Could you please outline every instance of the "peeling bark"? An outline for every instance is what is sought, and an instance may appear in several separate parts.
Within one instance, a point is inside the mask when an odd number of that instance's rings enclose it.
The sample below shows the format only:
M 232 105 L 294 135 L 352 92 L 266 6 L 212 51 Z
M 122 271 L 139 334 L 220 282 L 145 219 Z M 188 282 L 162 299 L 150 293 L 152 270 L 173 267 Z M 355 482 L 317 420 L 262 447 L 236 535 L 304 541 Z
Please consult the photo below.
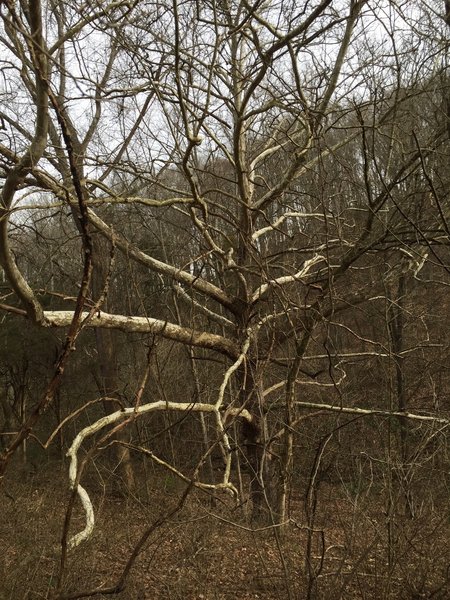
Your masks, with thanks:
M 219 335 L 205 332 L 201 332 L 164 321 L 147 317 L 141 317 L 109 314 L 99 310 L 90 318 L 87 312 L 83 312 L 82 319 L 87 320 L 84 324 L 85 327 L 91 327 L 115 329 L 131 333 L 153 333 L 175 341 L 202 348 L 216 351 L 236 360 L 240 353 L 236 343 Z M 64 327 L 69 325 L 73 315 L 72 311 L 45 311 L 44 316 L 48 325 L 55 327 Z

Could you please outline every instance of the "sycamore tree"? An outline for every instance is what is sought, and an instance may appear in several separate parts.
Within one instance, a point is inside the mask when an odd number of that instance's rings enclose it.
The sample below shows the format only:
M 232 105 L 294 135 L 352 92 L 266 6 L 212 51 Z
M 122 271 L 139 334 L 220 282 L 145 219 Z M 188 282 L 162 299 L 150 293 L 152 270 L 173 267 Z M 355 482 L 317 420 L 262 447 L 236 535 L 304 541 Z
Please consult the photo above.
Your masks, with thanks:
M 412 336 L 406 349 L 403 325 L 405 286 L 448 285 L 449 202 L 448 193 L 449 84 L 448 79 L 448 10 L 442 2 L 392 2 L 388 0 L 244 1 L 99 1 L 7 0 L 2 3 L 0 147 L 0 261 L 8 287 L 0 308 L 45 328 L 66 328 L 66 341 L 43 396 L 1 455 L 1 473 L 51 403 L 81 331 L 94 327 L 104 396 L 113 396 L 116 382 L 113 330 L 154 335 L 189 348 L 193 377 L 207 381 L 210 361 L 215 365 L 210 387 L 201 399 L 158 400 L 146 386 L 148 371 L 144 370 L 134 405 L 114 411 L 79 432 L 69 449 L 71 485 L 79 491 L 87 516 L 86 528 L 69 542 L 75 546 L 93 531 L 93 515 L 89 497 L 79 482 L 78 450 L 92 435 L 124 431 L 142 415 L 157 411 L 201 413 L 216 429 L 204 458 L 219 447 L 224 465 L 219 478 L 203 480 L 198 471 L 183 472 L 149 452 L 152 458 L 196 487 L 239 494 L 233 472 L 238 455 L 248 468 L 254 517 L 284 522 L 294 468 L 296 427 L 305 409 L 355 414 L 384 414 L 446 425 L 446 416 L 429 410 L 408 413 L 401 367 L 402 352 L 424 351 L 425 335 Z M 11 237 L 42 213 L 42 219 L 64 221 L 68 237 L 78 240 L 77 287 L 72 277 L 58 279 L 59 310 L 46 310 L 41 300 L 39 272 L 28 270 Z M 366 407 L 364 394 L 346 406 L 339 388 L 349 376 L 346 359 L 388 355 L 397 367 L 398 402 Z M 134 303 L 111 303 L 118 280 L 114 257 L 120 255 L 139 269 Z M 388 354 L 382 335 L 359 327 L 356 312 L 369 316 L 372 310 L 386 316 L 391 347 Z M 160 301 L 171 306 L 167 311 L 146 300 L 149 281 L 158 282 L 167 293 Z M 319 386 L 331 400 L 309 403 L 303 391 L 307 385 Z M 129 444 L 122 440 L 124 462 Z

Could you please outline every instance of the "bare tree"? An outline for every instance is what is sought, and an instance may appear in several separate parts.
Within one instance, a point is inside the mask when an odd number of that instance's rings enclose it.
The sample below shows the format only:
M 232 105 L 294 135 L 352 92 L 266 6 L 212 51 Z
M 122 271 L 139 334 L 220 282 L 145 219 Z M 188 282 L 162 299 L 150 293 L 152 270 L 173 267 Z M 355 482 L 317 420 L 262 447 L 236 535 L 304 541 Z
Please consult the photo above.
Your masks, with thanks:
M 93 524 L 89 497 L 80 485 L 76 453 L 84 440 L 107 427 L 133 423 L 140 415 L 155 411 L 201 412 L 213 418 L 224 464 L 220 481 L 206 482 L 161 460 L 161 464 L 199 487 L 237 492 L 234 481 L 233 421 L 239 420 L 241 440 L 236 441 L 248 467 L 254 518 L 286 522 L 294 467 L 294 440 L 303 409 L 391 415 L 402 422 L 403 459 L 407 450 L 403 416 L 446 424 L 448 415 L 408 412 L 402 363 L 405 353 L 425 351 L 428 340 L 413 339 L 407 348 L 402 322 L 406 276 L 416 285 L 433 278 L 437 286 L 448 285 L 448 176 L 442 172 L 448 152 L 448 80 L 445 74 L 447 36 L 444 19 L 434 22 L 434 8 L 423 3 L 370 2 L 365 0 L 267 3 L 224 2 L 116 2 L 5 2 L 2 7 L 3 89 L 1 171 L 4 182 L 0 212 L 0 261 L 17 302 L 1 308 L 20 314 L 44 327 L 70 327 L 66 358 L 81 328 L 96 328 L 103 396 L 110 397 L 118 387 L 111 330 L 154 335 L 197 349 L 202 358 L 218 357 L 207 400 L 148 401 L 118 410 L 80 431 L 70 448 L 72 485 L 78 486 L 89 519 L 85 531 L 70 542 L 74 546 L 90 534 Z M 45 310 L 10 244 L 11 227 L 27 214 L 49 207 L 73 218 L 79 235 L 81 287 L 75 311 L 69 299 L 62 310 Z M 348 361 L 373 355 L 396 363 L 397 404 L 363 407 L 364 399 L 345 406 L 340 389 L 349 372 Z M 109 256 L 112 248 L 140 268 L 135 315 L 108 300 L 114 295 L 115 267 Z M 386 351 L 386 337 L 360 329 L 355 317 L 358 307 L 383 311 L 389 303 L 391 349 Z M 171 304 L 155 319 L 155 303 L 146 301 L 144 272 L 158 277 L 184 308 L 177 312 Z M 18 442 L 27 436 L 37 419 L 37 412 L 2 455 L 2 472 Z M 330 402 L 310 402 L 301 390 L 314 385 L 332 398 Z M 48 392 L 40 405 L 44 409 L 52 399 Z

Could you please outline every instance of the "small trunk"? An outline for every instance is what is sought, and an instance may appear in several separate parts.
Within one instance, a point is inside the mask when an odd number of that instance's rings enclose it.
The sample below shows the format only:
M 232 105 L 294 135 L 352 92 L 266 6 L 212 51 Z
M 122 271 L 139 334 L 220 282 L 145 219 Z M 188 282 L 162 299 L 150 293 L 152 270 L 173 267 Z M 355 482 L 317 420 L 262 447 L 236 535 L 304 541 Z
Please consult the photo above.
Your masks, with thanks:
M 390 308 L 390 313 L 389 329 L 391 338 L 392 350 L 394 354 L 395 366 L 396 410 L 399 412 L 407 412 L 407 404 L 403 358 L 402 353 L 404 345 L 404 303 L 407 291 L 407 282 L 405 273 L 400 273 L 397 292 Z M 404 511 L 411 519 L 414 515 L 414 511 L 413 500 L 408 479 L 408 465 L 409 447 L 408 422 L 404 417 L 398 417 L 398 428 L 399 434 L 398 438 L 400 453 L 400 463 L 397 476 L 399 480 L 399 485 L 403 488 L 404 494 Z
M 251 479 L 250 486 L 250 498 L 252 502 L 252 519 L 256 521 L 263 521 L 264 509 L 266 504 L 265 500 L 264 477 L 264 450 L 261 441 L 261 427 L 257 422 L 244 423 L 243 428 L 245 443 L 245 452 Z
M 98 383 L 101 395 L 111 398 L 118 397 L 119 381 L 118 375 L 117 358 L 114 343 L 114 336 L 112 330 L 96 328 L 95 335 L 98 357 L 98 370 L 99 376 Z M 97 300 L 104 292 L 103 287 L 108 278 L 108 254 L 106 242 L 98 237 L 93 237 L 93 281 L 92 285 L 94 296 Z M 129 449 L 119 443 L 114 445 L 117 463 L 126 491 L 131 492 L 135 490 L 135 478 Z M 127 430 L 121 430 L 115 437 L 117 441 L 129 442 L 129 436 Z M 105 409 L 107 413 L 118 409 L 113 405 L 109 402 L 105 402 Z M 107 298 L 103 307 L 109 311 L 109 303 Z
M 102 395 L 111 398 L 118 397 L 118 383 L 116 359 L 111 332 L 107 330 L 96 329 L 95 333 L 97 349 L 99 358 L 98 368 L 99 372 L 98 386 Z M 115 451 L 115 458 L 125 489 L 129 492 L 134 491 L 135 487 L 134 473 L 129 449 L 119 443 L 114 445 Z M 129 442 L 129 436 L 127 430 L 123 430 L 115 435 L 115 439 L 120 442 Z M 104 405 L 106 413 L 117 410 L 118 406 L 109 402 L 105 402 Z
M 293 447 L 294 437 L 292 432 L 289 428 L 284 434 L 283 447 L 280 469 L 281 470 L 280 481 L 276 506 L 277 506 L 277 523 L 285 523 L 288 515 L 288 501 L 292 483 L 293 457 Z
M 250 485 L 250 499 L 252 503 L 252 520 L 260 523 L 269 524 L 274 523 L 276 511 L 277 479 L 274 474 L 275 466 L 267 439 L 265 416 L 263 409 L 262 384 L 255 384 L 255 379 L 247 375 L 243 392 L 246 396 L 245 405 L 253 417 L 251 422 L 245 421 L 242 426 L 243 447 L 251 480 Z

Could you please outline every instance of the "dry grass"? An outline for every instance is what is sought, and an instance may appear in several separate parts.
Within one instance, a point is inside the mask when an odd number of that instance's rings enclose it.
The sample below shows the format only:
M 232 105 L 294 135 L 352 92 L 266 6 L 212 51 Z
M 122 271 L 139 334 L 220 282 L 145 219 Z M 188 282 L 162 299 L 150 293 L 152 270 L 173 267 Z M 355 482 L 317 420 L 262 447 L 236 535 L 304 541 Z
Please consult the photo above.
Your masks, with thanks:
M 292 501 L 292 522 L 282 534 L 273 529 L 260 531 L 248 528 L 242 511 L 234 509 L 229 499 L 221 499 L 212 509 L 206 497 L 193 492 L 180 512 L 154 532 L 134 565 L 124 591 L 107 597 L 125 600 L 231 600 L 307 598 L 308 579 L 305 575 L 305 552 L 308 533 L 301 496 Z M 391 516 L 390 527 L 387 515 L 382 512 L 383 502 L 374 492 L 365 496 L 351 497 L 341 485 L 324 484 L 321 488 L 311 544 L 311 571 L 317 575 L 309 587 L 312 599 L 409 599 L 430 598 L 443 600 L 450 597 L 450 585 L 447 578 L 450 561 L 449 538 L 449 514 L 435 506 L 431 513 L 424 509 L 412 519 Z M 7 478 L 0 494 L 0 599 L 5 600 L 52 599 L 59 567 L 61 530 L 68 499 L 66 474 L 57 465 L 49 465 L 34 476 L 18 470 Z M 63 590 L 67 593 L 111 585 L 116 581 L 142 532 L 166 510 L 177 503 L 180 495 L 179 485 L 157 475 L 148 485 L 149 492 L 133 498 L 107 493 L 97 479 L 88 482 L 96 512 L 97 523 L 93 538 L 69 555 Z M 83 517 L 77 505 L 73 520 L 73 529 L 83 528 Z

